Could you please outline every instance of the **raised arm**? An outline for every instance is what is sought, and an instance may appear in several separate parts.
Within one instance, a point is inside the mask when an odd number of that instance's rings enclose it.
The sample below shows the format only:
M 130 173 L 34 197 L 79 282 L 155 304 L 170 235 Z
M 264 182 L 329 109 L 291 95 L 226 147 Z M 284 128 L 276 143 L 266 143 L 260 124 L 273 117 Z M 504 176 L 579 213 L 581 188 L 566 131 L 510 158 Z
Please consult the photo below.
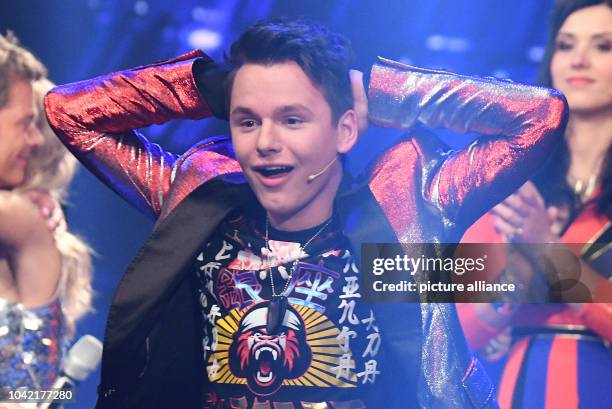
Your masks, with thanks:
M 523 85 L 495 79 L 465 76 L 442 71 L 421 69 L 383 59 L 372 68 L 369 91 L 369 115 L 372 122 L 379 125 L 408 129 L 419 122 L 433 128 L 442 127 L 461 132 L 478 132 L 481 136 L 464 149 L 444 156 L 427 175 L 424 194 L 426 200 L 438 207 L 446 219 L 463 229 L 471 224 L 481 215 L 523 184 L 548 156 L 558 141 L 567 118 L 567 104 L 561 94 L 552 89 Z
M 27 307 L 36 307 L 47 303 L 56 291 L 61 271 L 61 261 L 59 252 L 55 245 L 53 234 L 40 214 L 36 205 L 23 195 L 7 191 L 0 191 L 0 247 L 7 258 L 12 274 L 13 288 L 11 288 L 12 293 L 9 298 L 14 298 Z
M 45 109 L 50 124 L 60 138 L 82 163 L 105 183 L 132 204 L 147 214 L 156 217 L 160 214 L 162 205 L 171 184 L 173 169 L 178 157 L 163 150 L 159 145 L 151 143 L 134 130 L 154 124 L 160 124 L 173 119 L 200 119 L 210 116 L 212 109 L 198 91 L 192 68 L 195 62 L 202 73 L 212 61 L 200 51 L 195 51 L 169 61 L 105 75 L 89 80 L 56 87 L 45 97 Z

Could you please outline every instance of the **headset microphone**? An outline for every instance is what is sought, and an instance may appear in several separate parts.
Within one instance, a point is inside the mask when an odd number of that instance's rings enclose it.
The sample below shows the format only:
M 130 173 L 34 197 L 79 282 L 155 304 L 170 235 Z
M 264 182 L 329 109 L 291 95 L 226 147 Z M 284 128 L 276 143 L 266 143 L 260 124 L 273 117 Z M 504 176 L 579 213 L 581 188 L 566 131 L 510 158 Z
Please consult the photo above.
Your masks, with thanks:
M 311 175 L 309 175 L 307 179 L 308 183 L 310 183 L 315 180 L 315 179 L 321 175 L 331 167 L 333 163 L 337 160 L 337 155 L 333 160 L 326 165 L 322 170 L 315 174 Z

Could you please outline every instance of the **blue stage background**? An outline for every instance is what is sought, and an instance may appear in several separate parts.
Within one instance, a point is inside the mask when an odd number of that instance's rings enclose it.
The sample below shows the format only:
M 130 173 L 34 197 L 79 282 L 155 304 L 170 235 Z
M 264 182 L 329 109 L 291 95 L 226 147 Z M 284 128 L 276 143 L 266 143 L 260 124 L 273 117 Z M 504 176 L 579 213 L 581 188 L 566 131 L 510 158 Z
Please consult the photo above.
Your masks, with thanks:
M 102 73 L 165 59 L 195 48 L 201 48 L 215 58 L 220 58 L 238 33 L 258 20 L 270 17 L 302 17 L 325 24 L 352 39 L 356 54 L 355 68 L 367 71 L 377 55 L 427 67 L 443 68 L 468 74 L 504 77 L 521 82 L 533 82 L 542 53 L 551 0 L 492 1 L 488 0 L 314 0 L 308 1 L 252 0 L 197 1 L 193 0 L 22 0 L 0 2 L 0 30 L 10 29 L 48 66 L 50 78 L 57 83 L 81 80 Z M 95 296 L 93 312 L 80 322 L 77 336 L 88 333 L 102 339 L 107 313 L 114 290 L 125 268 L 152 228 L 152 222 L 124 203 L 82 168 L 72 184 L 67 215 L 71 228 L 86 239 L 96 251 L 94 279 Z M 171 151 L 181 152 L 197 141 L 209 135 L 228 132 L 225 124 L 214 119 L 200 122 L 184 121 L 149 128 L 144 133 Z M 364 153 L 379 151 L 399 135 L 393 131 L 370 130 L 360 143 L 351 163 L 358 168 L 364 160 Z M 66 408 L 93 408 L 100 372 L 96 372 L 77 389 L 77 403 Z M 469 139 L 444 132 L 444 137 L 450 144 L 461 145 Z

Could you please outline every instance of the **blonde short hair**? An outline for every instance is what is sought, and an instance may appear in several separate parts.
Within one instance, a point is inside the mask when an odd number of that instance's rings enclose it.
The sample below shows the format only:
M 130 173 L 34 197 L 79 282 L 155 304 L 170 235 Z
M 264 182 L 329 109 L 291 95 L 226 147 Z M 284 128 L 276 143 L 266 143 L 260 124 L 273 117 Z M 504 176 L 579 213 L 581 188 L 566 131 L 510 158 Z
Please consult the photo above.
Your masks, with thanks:
M 27 50 L 19 45 L 19 41 L 10 30 L 5 36 L 0 35 L 0 109 L 7 103 L 11 83 L 15 77 L 21 78 L 27 80 L 36 80 L 42 77 L 46 76 L 47 71 L 43 64 L 31 53 Z

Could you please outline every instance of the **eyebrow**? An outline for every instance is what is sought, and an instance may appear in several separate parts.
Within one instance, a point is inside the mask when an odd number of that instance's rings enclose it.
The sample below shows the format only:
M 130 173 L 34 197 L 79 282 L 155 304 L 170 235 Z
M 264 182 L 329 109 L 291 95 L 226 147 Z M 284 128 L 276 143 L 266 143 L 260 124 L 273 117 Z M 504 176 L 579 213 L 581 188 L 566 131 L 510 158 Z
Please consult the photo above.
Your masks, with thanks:
M 250 116 L 256 115 L 254 111 L 249 108 L 245 107 L 238 106 L 231 111 L 231 115 L 237 114 L 252 115 Z
M 292 104 L 290 105 L 286 105 L 276 109 L 274 114 L 285 114 L 298 111 L 303 111 L 310 114 L 314 114 L 312 110 L 306 106 L 302 104 Z M 242 114 L 252 116 L 258 116 L 251 108 L 239 106 L 234 108 L 231 112 L 232 115 Z
M 591 36 L 591 37 L 596 38 L 600 38 L 605 37 L 612 36 L 612 32 L 607 31 L 605 32 L 596 33 L 592 35 Z M 565 36 L 574 38 L 576 35 L 566 32 L 559 32 L 558 35 L 561 36 Z
M 280 108 L 276 110 L 277 113 L 284 114 L 293 112 L 298 111 L 305 111 L 306 113 L 313 114 L 312 110 L 306 106 L 301 104 L 294 104 L 290 105 L 287 105 Z

